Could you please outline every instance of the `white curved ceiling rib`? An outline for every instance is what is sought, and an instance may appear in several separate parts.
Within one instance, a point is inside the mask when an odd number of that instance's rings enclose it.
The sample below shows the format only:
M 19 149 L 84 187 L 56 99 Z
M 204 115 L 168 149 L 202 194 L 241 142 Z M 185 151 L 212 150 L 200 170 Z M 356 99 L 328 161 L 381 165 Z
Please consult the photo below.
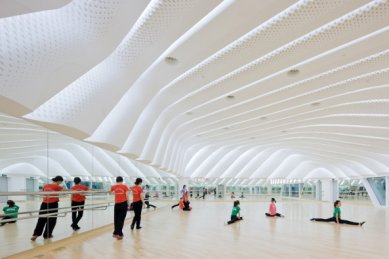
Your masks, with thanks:
M 223 178 L 214 183 L 256 184 L 265 179 L 293 179 L 361 177 L 389 173 L 389 16 L 389 0 L 326 1 L 292 0 L 277 1 L 163 0 L 142 1 L 126 0 L 102 1 L 54 1 L 50 4 L 42 0 L 21 7 L 21 0 L 0 7 L 0 51 L 0 100 L 9 100 L 27 109 L 24 117 L 43 123 L 50 123 L 83 132 L 85 140 L 106 146 L 128 157 L 151 164 L 153 168 L 102 150 L 94 151 L 79 143 L 66 143 L 65 137 L 53 141 L 53 160 L 66 171 L 78 171 L 85 176 L 91 169 L 86 159 L 93 153 L 94 169 L 102 178 L 120 175 L 147 177 L 149 182 L 157 182 L 166 169 L 184 177 Z M 25 162 L 42 171 L 38 158 L 33 162 L 31 151 L 38 157 L 45 153 L 45 132 L 39 126 L 26 126 L 25 122 L 10 118 L 15 128 L 2 129 L 3 140 L 0 152 L 8 162 L 0 163 L 3 168 L 12 160 L 20 164 L 12 168 L 16 173 Z M 64 160 L 75 161 L 72 166 L 64 165 Z M 3 108 L 5 112 L 12 113 L 13 107 Z
M 143 165 L 115 153 L 110 152 L 75 139 L 70 138 L 35 125 L 29 122 L 0 113 L 0 173 L 8 175 L 17 175 L 43 177 L 51 177 L 57 175 L 61 175 L 69 179 L 75 176 L 80 176 L 84 179 L 95 179 L 114 180 L 113 178 L 117 176 L 123 176 L 127 178 L 131 178 L 142 177 L 148 184 L 152 178 L 158 179 L 175 177 L 169 174 L 159 172 L 147 165 Z M 151 170 L 152 173 L 142 173 Z

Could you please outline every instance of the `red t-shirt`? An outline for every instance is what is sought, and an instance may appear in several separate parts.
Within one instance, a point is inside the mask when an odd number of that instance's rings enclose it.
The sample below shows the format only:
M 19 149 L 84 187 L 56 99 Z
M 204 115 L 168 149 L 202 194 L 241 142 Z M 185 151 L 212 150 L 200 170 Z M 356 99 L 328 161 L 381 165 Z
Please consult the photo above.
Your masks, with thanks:
M 45 184 L 42 190 L 44 192 L 48 192 L 61 191 L 63 188 L 60 186 L 56 184 Z M 59 200 L 59 195 L 54 194 L 50 194 L 49 197 L 44 196 L 43 201 L 45 203 L 51 203 L 58 202 Z
M 132 187 L 133 197 L 133 202 L 136 202 L 141 200 L 141 194 L 143 191 L 142 187 L 140 186 L 135 185 L 135 186 Z
M 123 184 L 116 184 L 111 187 L 111 191 L 115 193 L 115 203 L 121 203 L 127 201 L 126 191 L 127 193 L 129 190 L 128 186 Z
M 85 201 L 86 198 L 85 195 L 81 194 L 72 194 L 72 201 L 79 202 Z M 79 185 L 75 185 L 71 187 L 71 190 L 74 191 L 88 191 L 89 189 L 88 187 L 81 184 Z

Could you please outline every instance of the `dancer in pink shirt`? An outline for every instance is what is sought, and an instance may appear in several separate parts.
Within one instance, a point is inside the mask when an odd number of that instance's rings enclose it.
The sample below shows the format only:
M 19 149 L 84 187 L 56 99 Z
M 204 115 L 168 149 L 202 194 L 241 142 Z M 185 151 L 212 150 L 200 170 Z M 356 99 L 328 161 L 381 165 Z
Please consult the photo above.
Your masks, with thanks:
M 279 213 L 277 213 L 276 205 L 276 201 L 275 198 L 271 198 L 271 202 L 269 206 L 269 213 L 265 213 L 266 216 L 271 217 L 284 217 L 284 215 L 282 215 Z

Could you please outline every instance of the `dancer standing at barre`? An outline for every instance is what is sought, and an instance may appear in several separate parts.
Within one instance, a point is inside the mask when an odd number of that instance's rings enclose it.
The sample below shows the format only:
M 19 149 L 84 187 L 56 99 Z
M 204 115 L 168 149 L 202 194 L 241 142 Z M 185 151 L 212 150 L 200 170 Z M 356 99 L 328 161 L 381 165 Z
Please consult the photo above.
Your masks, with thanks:
M 338 224 L 344 224 L 362 226 L 365 224 L 365 221 L 359 223 L 341 219 L 341 212 L 340 208 L 341 206 L 341 202 L 340 200 L 336 200 L 334 203 L 334 208 L 333 217 L 325 219 L 321 218 L 312 218 L 311 221 L 326 222 L 334 222 Z
M 123 179 L 120 175 L 116 179 L 116 185 L 111 186 L 111 192 L 115 192 L 115 196 L 114 219 L 114 228 L 113 237 L 119 240 L 123 238 L 123 233 L 122 231 L 127 213 L 127 209 L 130 205 L 129 194 L 130 190 L 127 185 L 123 184 Z
M 58 194 L 52 194 L 50 195 L 44 196 L 43 201 L 40 207 L 39 215 L 50 214 L 55 214 L 48 217 L 39 217 L 37 224 L 32 237 L 31 238 L 32 241 L 36 241 L 37 237 L 43 234 L 43 236 L 45 239 L 53 237 L 52 233 L 55 227 L 57 219 L 58 208 L 59 196 Z M 57 177 L 52 178 L 53 183 L 44 185 L 42 192 L 51 192 L 62 191 L 63 188 L 60 186 L 64 179 L 60 176 L 55 176 Z
M 131 229 L 133 230 L 136 224 L 136 229 L 141 229 L 142 227 L 140 226 L 141 220 L 141 214 L 143 205 L 144 205 L 143 190 L 141 186 L 142 182 L 142 178 L 137 178 L 135 182 L 135 185 L 132 187 L 133 199 L 134 217 L 131 225 Z
M 83 211 L 86 197 L 82 194 L 72 194 L 71 198 L 72 214 L 72 222 L 71 226 L 74 230 L 78 230 L 81 228 L 77 225 L 81 219 L 83 215 Z M 71 187 L 71 191 L 87 191 L 90 189 L 86 186 L 81 184 L 81 180 L 79 177 L 75 177 L 74 180 L 75 185 Z

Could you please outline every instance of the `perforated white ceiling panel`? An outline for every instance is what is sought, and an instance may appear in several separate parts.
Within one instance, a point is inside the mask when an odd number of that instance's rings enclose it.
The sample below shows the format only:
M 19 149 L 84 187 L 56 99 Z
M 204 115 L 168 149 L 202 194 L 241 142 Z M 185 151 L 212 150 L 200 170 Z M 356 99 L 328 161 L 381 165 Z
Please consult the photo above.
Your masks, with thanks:
M 0 100 L 0 111 L 18 115 L 54 127 L 58 130 L 115 151 L 153 166 L 152 168 L 127 164 L 122 167 L 123 172 L 130 170 L 153 177 L 163 169 L 184 177 L 223 178 L 227 182 L 258 183 L 260 179 L 348 178 L 389 174 L 389 0 L 327 0 L 262 0 L 228 1 L 214 0 L 157 0 L 149 1 L 119 0 L 57 1 L 51 4 L 37 0 L 22 8 L 18 3 L 0 2 Z M 61 159 L 68 159 L 79 147 L 69 147 L 68 153 L 59 149 L 54 159 L 61 165 Z M 111 169 L 110 158 L 101 153 L 101 175 L 109 175 Z M 82 161 L 74 161 L 71 166 L 87 174 Z M 39 145 L 39 140 L 30 139 L 30 145 Z M 10 169 L 17 171 L 24 164 L 18 164 Z M 38 161 L 31 170 L 40 171 Z

